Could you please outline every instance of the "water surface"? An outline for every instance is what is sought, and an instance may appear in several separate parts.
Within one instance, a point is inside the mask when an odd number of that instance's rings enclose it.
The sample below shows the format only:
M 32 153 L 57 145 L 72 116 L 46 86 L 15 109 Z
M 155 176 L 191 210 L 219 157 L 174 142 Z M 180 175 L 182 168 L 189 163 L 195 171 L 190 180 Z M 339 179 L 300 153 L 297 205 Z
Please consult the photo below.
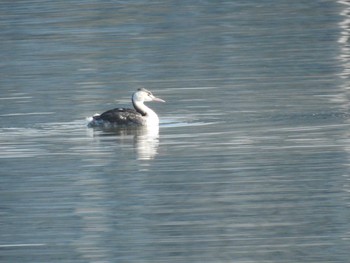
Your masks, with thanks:
M 269 1 L 239 1 L 187 1 L 180 4 L 175 1 L 70 1 L 63 3 L 55 1 L 5 1 L 0 8 L 0 32 L 2 58 L 0 64 L 0 166 L 1 260 L 5 262 L 304 262 L 349 262 L 349 129 L 348 92 L 349 56 L 348 1 Z M 103 130 L 87 128 L 85 118 L 113 107 L 130 106 L 131 93 L 142 86 L 168 102 L 164 104 L 149 104 L 159 115 L 161 121 L 159 130 Z

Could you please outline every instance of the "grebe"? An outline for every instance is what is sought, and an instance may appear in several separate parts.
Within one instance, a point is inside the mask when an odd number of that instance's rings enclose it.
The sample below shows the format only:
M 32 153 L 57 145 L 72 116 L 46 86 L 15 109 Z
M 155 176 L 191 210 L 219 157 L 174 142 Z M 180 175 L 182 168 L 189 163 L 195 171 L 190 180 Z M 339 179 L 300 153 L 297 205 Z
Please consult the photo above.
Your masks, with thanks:
M 136 110 L 125 108 L 117 108 L 109 110 L 101 114 L 96 114 L 88 119 L 88 127 L 98 127 L 103 126 L 107 127 L 130 126 L 159 126 L 159 119 L 156 113 L 151 109 L 144 104 L 144 102 L 154 101 L 161 102 L 166 102 L 161 99 L 156 97 L 149 91 L 143 88 L 139 88 L 132 96 L 132 103 L 135 109 Z

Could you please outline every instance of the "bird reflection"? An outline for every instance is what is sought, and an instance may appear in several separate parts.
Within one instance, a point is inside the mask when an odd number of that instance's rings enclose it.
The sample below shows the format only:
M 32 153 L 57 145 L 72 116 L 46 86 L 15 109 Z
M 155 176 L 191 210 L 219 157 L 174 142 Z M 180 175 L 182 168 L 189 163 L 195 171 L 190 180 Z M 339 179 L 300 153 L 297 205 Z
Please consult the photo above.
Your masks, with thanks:
M 153 159 L 156 155 L 158 150 L 159 144 L 159 128 L 158 126 L 156 127 L 143 127 L 140 129 L 138 129 L 138 132 L 135 137 L 134 143 L 138 156 L 138 158 L 141 160 Z
M 115 137 L 120 144 L 132 144 L 136 152 L 138 160 L 147 160 L 154 159 L 158 152 L 159 142 L 159 126 L 151 127 L 141 127 L 124 127 L 102 128 L 94 128 L 93 130 L 89 129 L 89 135 L 93 137 Z

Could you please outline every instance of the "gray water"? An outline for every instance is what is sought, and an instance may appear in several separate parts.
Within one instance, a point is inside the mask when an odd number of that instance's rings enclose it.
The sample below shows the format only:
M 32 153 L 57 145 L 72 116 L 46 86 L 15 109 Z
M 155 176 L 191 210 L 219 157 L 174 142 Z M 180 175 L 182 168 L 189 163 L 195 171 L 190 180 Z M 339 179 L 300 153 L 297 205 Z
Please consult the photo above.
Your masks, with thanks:
M 0 262 L 235 262 L 239 263 L 266 262 L 349 262 L 350 252 L 349 112 L 350 36 L 350 1 L 319 0 L 277 1 L 246 0 L 224 1 L 31 1 L 1 1 L 0 11 Z M 96 113 L 115 107 L 131 106 L 130 96 L 139 87 L 145 87 L 167 102 L 163 104 L 149 103 L 160 117 L 159 132 L 143 130 L 103 130 L 87 128 L 85 118 Z

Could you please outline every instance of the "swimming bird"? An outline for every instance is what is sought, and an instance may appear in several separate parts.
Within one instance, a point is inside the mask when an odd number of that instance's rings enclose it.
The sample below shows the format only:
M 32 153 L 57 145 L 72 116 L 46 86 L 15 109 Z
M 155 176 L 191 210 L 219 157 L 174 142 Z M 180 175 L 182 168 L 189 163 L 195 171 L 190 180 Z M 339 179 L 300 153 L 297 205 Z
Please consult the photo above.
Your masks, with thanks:
M 101 114 L 96 114 L 88 119 L 88 127 L 112 127 L 139 126 L 147 126 L 147 127 L 159 125 L 159 119 L 156 113 L 151 109 L 144 104 L 144 102 L 156 101 L 157 102 L 166 102 L 161 99 L 156 97 L 149 91 L 143 88 L 141 88 L 132 94 L 132 103 L 135 109 L 123 108 L 117 108 L 109 110 Z

